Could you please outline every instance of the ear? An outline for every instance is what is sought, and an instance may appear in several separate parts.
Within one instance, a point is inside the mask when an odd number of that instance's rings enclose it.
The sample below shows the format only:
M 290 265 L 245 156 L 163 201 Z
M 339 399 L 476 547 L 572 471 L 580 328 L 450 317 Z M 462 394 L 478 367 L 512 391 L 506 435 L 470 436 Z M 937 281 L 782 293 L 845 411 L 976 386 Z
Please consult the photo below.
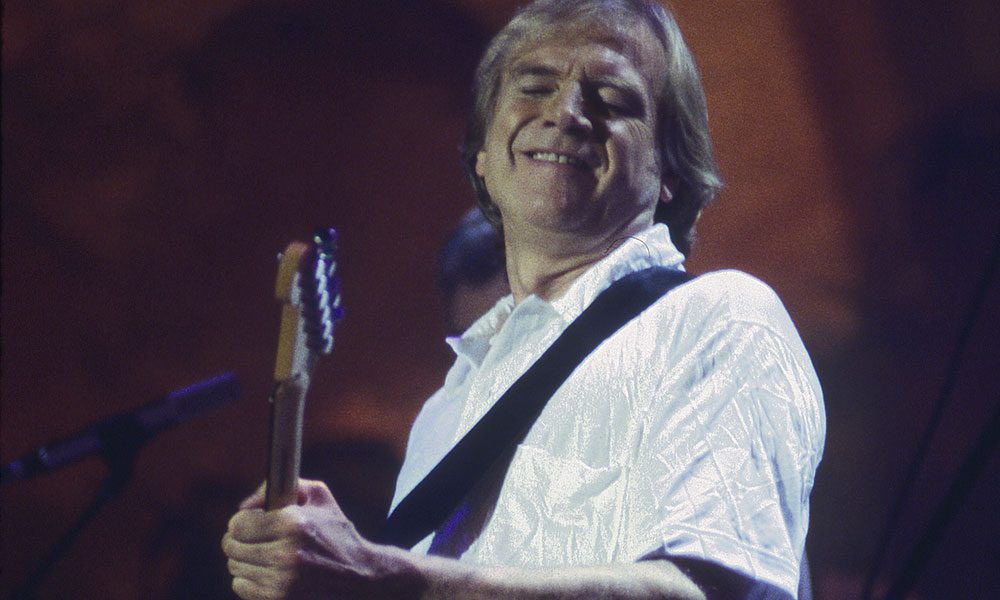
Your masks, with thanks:
M 668 172 L 664 172 L 661 176 L 660 194 L 658 199 L 660 204 L 667 204 L 671 202 L 674 196 L 674 192 L 680 188 L 680 179 L 676 174 Z
M 673 193 L 671 190 L 676 187 L 676 185 L 673 178 L 665 178 L 661 183 L 658 202 L 660 204 L 668 204 L 673 198 Z

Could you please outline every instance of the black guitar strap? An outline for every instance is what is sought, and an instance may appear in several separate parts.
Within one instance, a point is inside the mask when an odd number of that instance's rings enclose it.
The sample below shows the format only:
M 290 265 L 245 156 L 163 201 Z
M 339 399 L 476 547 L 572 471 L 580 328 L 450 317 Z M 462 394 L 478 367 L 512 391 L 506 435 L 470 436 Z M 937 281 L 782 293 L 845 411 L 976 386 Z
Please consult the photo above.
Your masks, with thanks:
M 489 470 L 505 451 L 523 440 L 549 399 L 581 362 L 603 341 L 673 288 L 694 277 L 679 270 L 662 267 L 653 267 L 624 276 L 602 292 L 567 328 L 523 375 L 512 385 L 480 420 L 397 506 L 376 538 L 378 542 L 409 548 L 437 529 L 451 515 L 482 475 Z

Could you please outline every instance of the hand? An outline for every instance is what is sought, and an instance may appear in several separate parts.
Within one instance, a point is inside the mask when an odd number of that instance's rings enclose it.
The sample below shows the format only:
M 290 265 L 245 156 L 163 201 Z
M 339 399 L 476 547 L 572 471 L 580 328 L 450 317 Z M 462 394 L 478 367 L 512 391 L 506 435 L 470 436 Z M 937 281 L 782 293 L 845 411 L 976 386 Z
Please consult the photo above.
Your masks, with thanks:
M 265 513 L 263 486 L 241 504 L 239 512 L 231 519 L 222 543 L 233 579 L 233 590 L 244 600 L 368 598 L 388 599 L 435 598 L 628 598 L 705 598 L 701 591 L 676 565 L 667 560 L 651 560 L 620 564 L 531 569 L 467 565 L 453 559 L 415 554 L 398 548 L 371 543 L 360 536 L 323 483 L 315 481 L 298 482 L 297 504 Z
M 376 545 L 362 538 L 342 511 L 325 484 L 318 481 L 300 480 L 296 505 L 264 512 L 264 486 L 241 503 L 239 511 L 232 518 L 222 542 L 236 594 L 245 600 L 267 600 L 283 598 L 345 598 L 404 597 L 405 591 L 416 592 L 414 585 L 406 583 L 408 570 L 396 549 Z

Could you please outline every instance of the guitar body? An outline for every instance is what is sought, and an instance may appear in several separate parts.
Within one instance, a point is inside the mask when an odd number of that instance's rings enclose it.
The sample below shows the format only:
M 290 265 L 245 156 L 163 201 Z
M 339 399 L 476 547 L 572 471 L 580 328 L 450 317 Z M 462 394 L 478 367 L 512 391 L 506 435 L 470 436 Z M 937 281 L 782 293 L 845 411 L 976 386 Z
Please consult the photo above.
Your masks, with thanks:
M 274 375 L 274 389 L 271 396 L 269 459 L 265 496 L 265 510 L 272 510 L 295 503 L 297 482 L 300 471 L 304 410 L 311 374 L 320 355 L 331 353 L 333 345 L 333 325 L 342 316 L 335 258 L 336 234 L 333 229 L 318 231 L 311 243 L 291 242 L 280 257 L 275 289 L 276 298 L 282 303 L 281 323 Z

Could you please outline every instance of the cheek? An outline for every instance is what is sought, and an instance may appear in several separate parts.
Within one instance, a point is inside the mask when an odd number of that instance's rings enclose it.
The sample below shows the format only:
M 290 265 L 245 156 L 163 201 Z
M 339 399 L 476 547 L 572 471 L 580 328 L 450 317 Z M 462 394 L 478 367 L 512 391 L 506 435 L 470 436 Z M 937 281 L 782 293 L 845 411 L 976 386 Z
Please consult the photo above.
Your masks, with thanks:
M 475 173 L 481 178 L 485 178 L 485 168 L 486 154 L 485 149 L 482 149 L 476 154 Z
M 483 182 L 487 192 L 496 204 L 501 196 L 505 195 L 504 188 L 509 178 L 510 169 L 507 165 L 506 151 L 502 142 L 498 144 L 496 134 L 491 131 L 487 136 L 483 148 L 477 155 L 476 172 Z
M 477 160 L 477 173 L 485 179 L 496 179 L 513 167 L 512 163 L 513 157 L 511 147 L 513 136 L 517 129 L 518 120 L 509 112 L 502 112 L 498 111 L 493 120 L 485 138 L 483 147 Z
M 477 172 L 491 188 L 498 176 L 497 169 L 501 166 L 502 152 L 502 148 L 498 147 L 492 135 L 487 137 L 486 141 L 477 161 Z
M 489 135 L 498 147 L 502 146 L 505 154 L 510 150 L 510 146 L 515 144 L 516 139 L 524 127 L 530 122 L 537 111 L 533 107 L 532 103 L 515 99 L 502 101 L 495 112 L 493 121 L 489 131 Z
M 612 137 L 620 142 L 609 145 L 609 159 L 621 168 L 619 175 L 629 174 L 633 177 L 652 175 L 659 178 L 659 170 L 654 137 L 648 127 L 633 125 L 623 125 L 620 131 L 614 133 Z

